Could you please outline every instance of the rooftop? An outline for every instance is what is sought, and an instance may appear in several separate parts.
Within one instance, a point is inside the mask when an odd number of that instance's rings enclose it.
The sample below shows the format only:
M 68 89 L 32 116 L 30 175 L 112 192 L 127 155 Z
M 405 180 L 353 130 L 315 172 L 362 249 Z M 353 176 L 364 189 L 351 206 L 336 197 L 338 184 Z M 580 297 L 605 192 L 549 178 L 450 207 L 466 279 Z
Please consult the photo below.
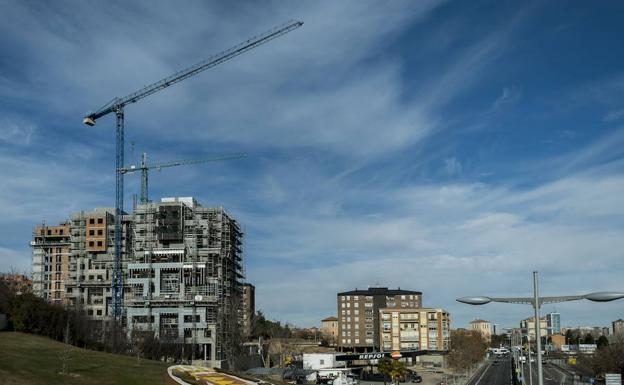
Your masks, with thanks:
M 419 291 L 403 290 L 399 288 L 395 290 L 396 289 L 389 289 L 386 287 L 371 287 L 365 290 L 360 290 L 356 289 L 352 291 L 342 292 L 337 294 L 338 296 L 349 295 L 372 295 L 370 296 L 379 295 L 387 295 L 391 296 L 398 295 L 408 295 L 406 294 L 415 295 L 420 295 L 423 293 Z

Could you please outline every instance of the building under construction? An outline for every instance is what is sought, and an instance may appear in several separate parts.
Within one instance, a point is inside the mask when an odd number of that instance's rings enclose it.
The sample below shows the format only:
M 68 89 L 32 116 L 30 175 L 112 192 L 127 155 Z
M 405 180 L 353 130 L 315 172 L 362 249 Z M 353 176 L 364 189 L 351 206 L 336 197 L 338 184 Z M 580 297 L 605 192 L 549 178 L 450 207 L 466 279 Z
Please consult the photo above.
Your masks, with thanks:
M 164 198 L 160 202 L 139 204 L 133 214 L 124 214 L 122 218 L 122 264 L 124 291 L 123 321 L 130 337 L 152 334 L 165 342 L 184 344 L 196 359 L 204 359 L 217 367 L 226 359 L 233 344 L 239 343 L 243 333 L 241 327 L 243 277 L 242 233 L 237 223 L 223 208 L 203 207 L 192 198 Z M 112 276 L 114 264 L 114 238 L 115 220 L 114 209 L 97 209 L 91 212 L 74 213 L 70 220 L 60 226 L 37 226 L 32 244 L 33 251 L 33 293 L 66 304 L 82 307 L 93 320 L 109 320 L 112 315 Z
M 66 304 L 82 307 L 92 319 L 101 320 L 107 320 L 110 314 L 112 298 L 111 287 L 114 262 L 114 237 L 115 221 L 114 208 L 99 208 L 89 212 L 80 211 L 71 215 L 71 256 L 69 262 L 69 275 L 66 284 Z M 128 255 L 128 247 L 131 243 L 131 228 L 133 219 L 131 215 L 123 214 L 122 219 L 122 267 L 127 263 Z
M 68 278 L 71 249 L 70 236 L 70 223 L 66 222 L 56 226 L 47 226 L 45 223 L 34 228 L 33 239 L 30 244 L 32 249 L 32 270 L 33 292 L 53 303 L 63 303 L 65 300 L 65 285 Z
M 125 302 L 127 325 L 129 332 L 149 332 L 166 341 L 181 341 L 190 346 L 194 356 L 209 361 L 216 366 L 227 357 L 229 345 L 240 342 L 241 327 L 239 316 L 242 304 L 241 297 L 243 270 L 241 243 L 242 234 L 236 221 L 222 208 L 201 207 L 193 198 L 164 198 L 160 202 L 137 205 L 134 217 L 133 236 L 133 255 L 127 266 Z

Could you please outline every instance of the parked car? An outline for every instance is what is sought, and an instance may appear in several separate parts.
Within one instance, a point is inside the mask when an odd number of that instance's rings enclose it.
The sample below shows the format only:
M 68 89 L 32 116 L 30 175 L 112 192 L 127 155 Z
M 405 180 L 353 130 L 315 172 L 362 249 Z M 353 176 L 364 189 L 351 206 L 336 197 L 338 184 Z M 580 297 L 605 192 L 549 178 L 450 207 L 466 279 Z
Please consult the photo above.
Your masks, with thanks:
M 413 374 L 411 380 L 412 383 L 421 383 L 423 381 L 422 376 L 421 376 L 417 374 Z

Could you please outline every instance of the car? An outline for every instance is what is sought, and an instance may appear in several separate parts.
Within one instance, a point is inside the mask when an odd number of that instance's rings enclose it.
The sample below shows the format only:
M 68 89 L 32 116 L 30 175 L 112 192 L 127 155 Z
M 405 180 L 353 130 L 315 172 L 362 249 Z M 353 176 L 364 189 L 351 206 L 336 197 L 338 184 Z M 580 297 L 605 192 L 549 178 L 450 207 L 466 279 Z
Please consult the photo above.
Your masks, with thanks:
M 499 361 L 498 360 L 494 360 L 493 363 L 493 365 L 498 365 L 499 363 Z
M 411 382 L 414 383 L 421 383 L 423 381 L 422 376 L 418 375 L 419 374 L 414 374 L 413 376 L 412 374 Z

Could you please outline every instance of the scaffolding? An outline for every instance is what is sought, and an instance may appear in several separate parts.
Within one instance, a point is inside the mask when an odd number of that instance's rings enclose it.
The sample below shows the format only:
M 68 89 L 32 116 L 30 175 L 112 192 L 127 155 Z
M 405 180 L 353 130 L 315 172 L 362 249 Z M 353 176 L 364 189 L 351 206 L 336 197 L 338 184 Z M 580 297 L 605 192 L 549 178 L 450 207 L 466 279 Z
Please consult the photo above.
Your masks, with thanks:
M 240 326 L 239 313 L 241 288 L 242 268 L 241 232 L 235 220 L 221 207 L 213 208 L 202 207 L 193 198 L 167 198 L 160 202 L 140 204 L 134 213 L 132 259 L 128 266 L 128 281 L 131 292 L 135 294 L 126 296 L 127 322 L 130 328 L 152 329 L 158 335 L 166 333 L 160 337 L 171 339 L 175 333 L 170 330 L 176 324 L 178 340 L 190 348 L 192 359 L 200 352 L 215 365 L 226 359 L 228 347 L 231 343 L 231 329 Z M 151 321 L 147 324 L 134 322 L 133 317 L 145 317 Z M 171 314 L 177 314 L 177 322 L 173 323 Z

